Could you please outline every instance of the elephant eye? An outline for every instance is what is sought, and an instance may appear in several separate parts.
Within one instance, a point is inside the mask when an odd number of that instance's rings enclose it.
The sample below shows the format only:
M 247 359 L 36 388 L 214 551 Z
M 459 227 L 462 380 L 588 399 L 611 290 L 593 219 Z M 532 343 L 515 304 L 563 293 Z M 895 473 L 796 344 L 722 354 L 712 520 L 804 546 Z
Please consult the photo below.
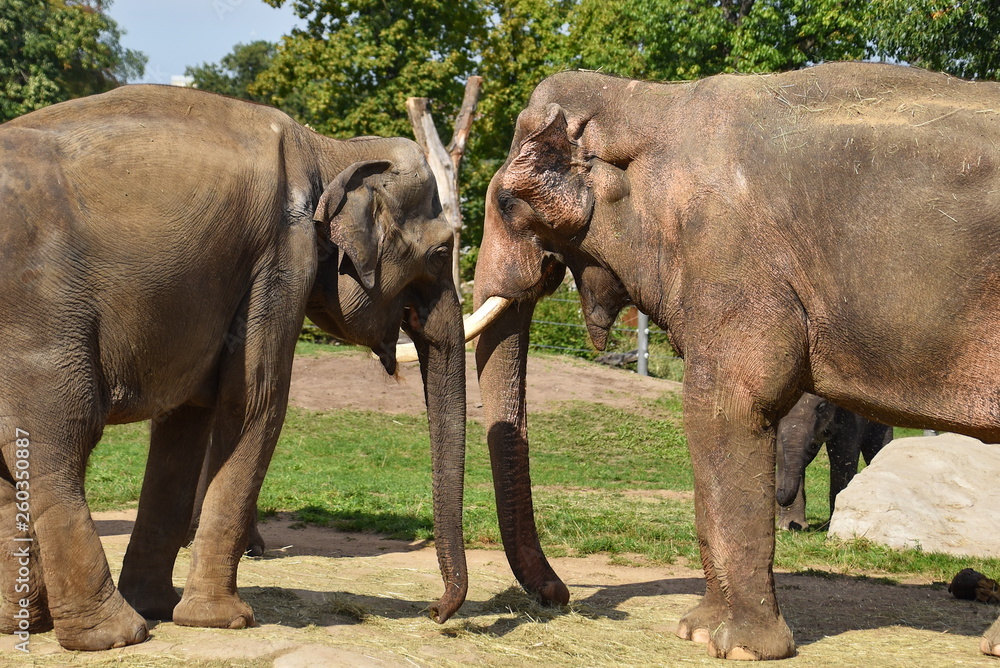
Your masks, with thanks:
M 502 189 L 497 194 L 497 203 L 503 218 L 508 220 L 512 215 L 517 199 L 510 190 Z
M 446 244 L 442 244 L 428 251 L 427 256 L 427 266 L 430 273 L 436 274 L 442 271 L 446 266 L 450 249 Z

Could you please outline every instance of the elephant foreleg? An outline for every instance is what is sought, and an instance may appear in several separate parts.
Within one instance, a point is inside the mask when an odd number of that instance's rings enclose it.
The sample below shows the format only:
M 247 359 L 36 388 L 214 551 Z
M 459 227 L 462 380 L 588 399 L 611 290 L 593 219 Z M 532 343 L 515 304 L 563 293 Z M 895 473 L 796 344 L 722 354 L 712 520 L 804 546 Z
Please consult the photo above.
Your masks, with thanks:
M 696 522 L 706 578 L 706 594 L 702 601 L 679 621 L 678 636 L 697 641 L 707 641 L 710 654 L 719 658 L 773 659 L 794 655 L 794 642 L 775 599 L 772 565 L 774 548 L 774 456 L 773 431 L 768 430 L 760 417 L 741 412 L 739 402 L 730 399 L 716 407 L 714 393 L 692 392 L 685 380 L 684 414 L 695 475 L 695 500 Z M 717 410 L 725 410 L 726 419 L 717 418 Z
M 799 484 L 797 493 L 792 503 L 786 506 L 778 506 L 779 515 L 777 524 L 779 529 L 795 531 L 800 531 L 810 528 L 805 515 L 806 507 L 805 480 L 804 475 Z
M 696 521 L 706 577 L 706 595 L 700 604 L 681 619 L 678 634 L 696 640 L 707 636 L 709 653 L 718 658 L 763 660 L 790 657 L 796 652 L 792 635 L 780 612 L 774 590 L 776 422 L 795 400 L 801 354 L 795 343 L 802 340 L 802 332 L 787 329 L 796 322 L 790 318 L 770 323 L 770 329 L 758 330 L 765 322 L 747 322 L 732 316 L 723 323 L 707 323 L 703 331 L 689 330 L 684 385 L 685 427 L 694 471 Z
M 189 543 L 193 542 L 199 523 L 205 494 L 208 486 L 208 470 L 209 462 L 207 456 L 202 466 L 197 487 L 192 518 L 185 542 Z M 257 526 L 257 514 L 255 510 L 252 518 L 248 533 L 248 542 L 246 547 L 245 554 L 252 557 L 258 557 L 263 556 L 266 546 Z
M 183 595 L 173 613 L 173 621 L 180 625 L 231 628 L 242 628 L 255 625 L 253 611 L 238 595 L 236 581 L 238 563 L 246 548 L 249 528 L 255 515 L 257 498 L 285 416 L 294 347 L 303 314 L 301 305 L 308 287 L 306 282 L 286 284 L 283 276 L 261 275 L 245 302 L 242 322 L 250 323 L 236 345 L 222 360 L 218 396 L 208 457 L 207 486 L 199 525 L 192 548 L 191 566 Z
M 827 448 L 830 464 L 830 487 L 829 494 L 830 510 L 831 516 L 835 509 L 836 497 L 851 481 L 857 472 L 859 453 L 859 435 L 858 430 L 845 430 L 834 433 L 827 442 Z M 863 420 L 858 415 L 856 420 Z

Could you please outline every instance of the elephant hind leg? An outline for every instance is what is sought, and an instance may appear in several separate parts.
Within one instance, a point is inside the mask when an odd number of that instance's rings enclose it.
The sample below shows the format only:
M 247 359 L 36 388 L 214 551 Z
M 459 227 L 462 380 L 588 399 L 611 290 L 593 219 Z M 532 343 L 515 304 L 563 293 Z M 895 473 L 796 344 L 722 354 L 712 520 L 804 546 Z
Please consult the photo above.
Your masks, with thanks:
M 39 555 L 37 539 L 32 530 L 17 531 L 16 504 L 16 487 L 7 479 L 6 470 L 0 480 L 0 568 L 0 584 L 2 591 L 0 598 L 0 634 L 40 633 L 52 630 L 53 624 L 49 609 Z M 26 498 L 25 492 L 30 491 L 30 485 L 21 485 L 22 498 Z
M 57 639 L 64 648 L 74 650 L 102 650 L 139 643 L 147 638 L 148 630 L 142 617 L 133 610 L 115 588 L 99 537 L 86 504 L 83 486 L 83 473 L 87 456 L 99 436 L 99 428 L 82 435 L 76 424 L 53 425 L 52 417 L 57 411 L 44 413 L 45 418 L 22 418 L 30 440 L 30 485 L 31 494 L 27 513 L 37 540 L 45 589 Z M 6 463 L 16 461 L 18 448 L 11 429 L 10 440 L 2 446 Z
M 137 517 L 119 579 L 119 589 L 132 606 L 147 618 L 169 620 L 181 598 L 172 584 L 173 568 L 179 549 L 185 544 L 195 502 L 196 489 L 212 430 L 214 415 L 213 409 L 182 405 L 166 416 L 154 420 L 151 426 L 150 448 Z

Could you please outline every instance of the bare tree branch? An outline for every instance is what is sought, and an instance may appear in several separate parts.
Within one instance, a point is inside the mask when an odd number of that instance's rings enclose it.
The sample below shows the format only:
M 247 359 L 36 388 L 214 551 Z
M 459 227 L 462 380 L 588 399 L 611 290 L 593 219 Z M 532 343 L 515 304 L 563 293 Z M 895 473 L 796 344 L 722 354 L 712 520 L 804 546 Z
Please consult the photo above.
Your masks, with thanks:
M 459 195 L 458 174 L 475 113 L 482 82 L 482 77 L 473 76 L 468 79 L 461 109 L 456 119 L 453 137 L 447 148 L 443 145 L 432 119 L 427 98 L 407 98 L 406 106 L 416 141 L 423 149 L 436 180 L 444 215 L 451 224 L 453 233 L 453 263 L 452 270 L 455 286 L 461 298 L 459 270 L 460 241 L 462 226 Z

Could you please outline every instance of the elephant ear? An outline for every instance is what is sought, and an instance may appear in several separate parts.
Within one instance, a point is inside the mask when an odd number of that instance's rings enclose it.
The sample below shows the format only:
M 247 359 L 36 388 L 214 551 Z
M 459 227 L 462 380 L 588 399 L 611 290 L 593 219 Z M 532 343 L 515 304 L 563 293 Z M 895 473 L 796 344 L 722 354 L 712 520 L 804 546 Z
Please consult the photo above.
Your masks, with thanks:
M 523 139 L 518 154 L 507 167 L 501 186 L 529 204 L 551 227 L 567 236 L 571 236 L 588 223 L 594 202 L 584 163 L 574 155 L 578 150 L 577 145 L 569 139 L 566 114 L 560 105 L 554 103 L 547 105 L 545 119 L 541 126 Z
M 374 287 L 376 270 L 382 233 L 378 224 L 378 204 L 373 187 L 366 179 L 374 175 L 383 173 L 391 167 L 391 162 L 384 160 L 357 161 L 345 169 L 327 185 L 319 201 L 313 217 L 315 221 L 328 224 L 330 241 L 340 247 L 350 259 L 357 273 L 356 279 L 368 290 Z

